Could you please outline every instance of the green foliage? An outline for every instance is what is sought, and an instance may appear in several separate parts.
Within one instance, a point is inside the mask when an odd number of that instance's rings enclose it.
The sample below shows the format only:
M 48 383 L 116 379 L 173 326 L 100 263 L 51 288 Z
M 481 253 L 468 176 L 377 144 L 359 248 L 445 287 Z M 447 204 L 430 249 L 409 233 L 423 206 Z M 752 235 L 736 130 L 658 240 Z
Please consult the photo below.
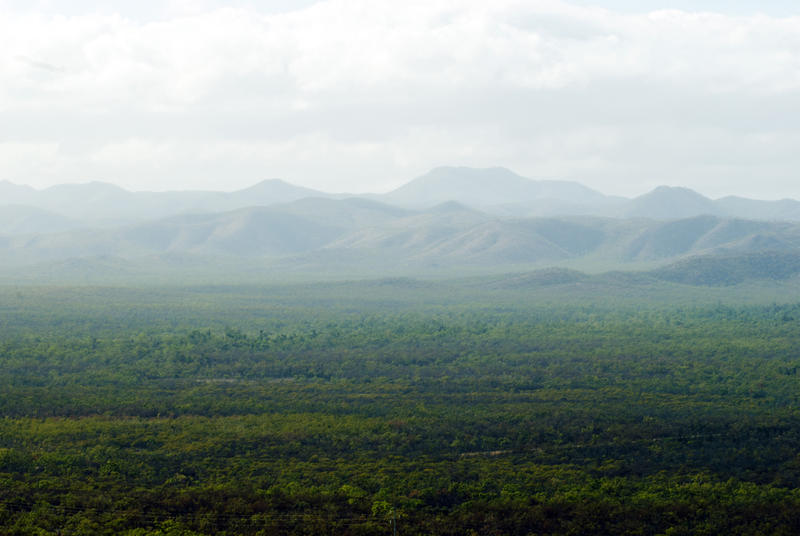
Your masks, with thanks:
M 796 534 L 800 528 L 800 376 L 800 305 L 658 307 L 642 302 L 636 307 L 534 304 L 523 300 L 419 304 L 420 287 L 400 292 L 396 281 L 359 300 L 337 300 L 328 287 L 317 288 L 318 301 L 242 289 L 202 289 L 183 294 L 177 290 L 25 289 L 23 296 L 1 302 L 0 373 L 0 522 L 3 534 L 102 534 L 151 535 L 244 534 L 390 534 L 394 518 L 401 534 Z M 113 304 L 100 298 L 113 293 Z

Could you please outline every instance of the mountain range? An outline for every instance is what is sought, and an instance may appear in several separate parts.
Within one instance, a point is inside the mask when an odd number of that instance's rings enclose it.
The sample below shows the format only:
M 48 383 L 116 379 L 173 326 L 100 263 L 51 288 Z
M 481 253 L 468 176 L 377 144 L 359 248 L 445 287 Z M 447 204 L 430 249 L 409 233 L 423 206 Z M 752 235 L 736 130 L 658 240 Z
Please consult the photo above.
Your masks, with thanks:
M 390 193 L 352 196 L 315 191 L 272 179 L 236 192 L 131 192 L 106 183 L 62 185 L 40 190 L 0 181 L 0 272 L 15 273 L 57 272 L 74 270 L 123 272 L 165 266 L 172 270 L 225 271 L 263 273 L 335 273 L 342 276 L 452 272 L 497 272 L 554 266 L 625 269 L 655 268 L 697 256 L 731 258 L 744 255 L 789 254 L 800 250 L 800 201 L 759 201 L 733 197 L 711 200 L 689 189 L 663 186 L 635 199 L 608 196 L 574 182 L 528 180 L 506 169 L 437 168 Z
M 30 232 L 56 231 L 79 224 L 87 226 L 111 226 L 191 213 L 225 212 L 248 207 L 283 204 L 306 198 L 339 199 L 357 197 L 409 209 L 424 209 L 452 201 L 501 217 L 539 217 L 573 215 L 598 216 L 618 218 L 643 217 L 655 219 L 675 219 L 703 215 L 756 219 L 800 221 L 800 202 L 795 200 L 765 201 L 734 197 L 712 200 L 687 188 L 661 186 L 646 194 L 632 199 L 606 195 L 575 182 L 526 179 L 502 167 L 481 169 L 457 167 L 440 167 L 388 193 L 355 195 L 325 192 L 296 186 L 279 179 L 269 179 L 242 190 L 231 192 L 203 191 L 132 192 L 111 184 L 99 182 L 59 185 L 40 190 L 0 180 L 0 234 L 26 232 L 25 219 L 31 220 Z M 43 228 L 42 224 L 49 217 L 53 224 Z M 13 216 L 8 216 L 10 206 L 14 206 Z M 30 214 L 25 214 L 25 207 L 31 208 Z

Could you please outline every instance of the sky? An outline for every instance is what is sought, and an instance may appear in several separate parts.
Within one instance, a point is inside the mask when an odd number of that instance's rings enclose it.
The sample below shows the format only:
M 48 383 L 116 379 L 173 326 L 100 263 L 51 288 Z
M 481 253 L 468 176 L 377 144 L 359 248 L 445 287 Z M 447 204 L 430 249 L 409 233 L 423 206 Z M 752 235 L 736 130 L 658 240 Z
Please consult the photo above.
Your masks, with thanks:
M 236 190 L 270 177 L 329 192 L 386 192 L 437 166 L 506 167 L 533 179 L 574 180 L 608 194 L 636 196 L 662 184 L 689 187 L 711 197 L 738 195 L 763 199 L 800 198 L 800 6 L 795 1 L 650 0 L 406 0 L 238 0 L 40 1 L 0 0 L 0 179 L 41 188 L 60 183 L 108 181 L 132 190 Z

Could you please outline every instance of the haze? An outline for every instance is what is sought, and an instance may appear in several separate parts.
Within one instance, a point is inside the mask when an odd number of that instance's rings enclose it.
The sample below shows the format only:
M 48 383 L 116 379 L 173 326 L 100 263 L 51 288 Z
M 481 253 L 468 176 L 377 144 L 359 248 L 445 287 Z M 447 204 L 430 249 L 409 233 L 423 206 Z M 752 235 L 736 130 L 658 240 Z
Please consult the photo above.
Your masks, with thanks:
M 800 155 L 800 14 L 795 1 L 651 0 L 109 0 L 0 1 L 0 534 L 123 536 L 404 535 L 784 535 L 800 533 Z
M 790 2 L 589 2 L 435 1 L 403 3 L 366 0 L 318 2 L 69 2 L 0 2 L 0 179 L 41 188 L 56 184 L 101 180 L 135 190 L 213 189 L 233 191 L 273 177 L 323 191 L 386 192 L 437 166 L 507 167 L 532 179 L 574 180 L 607 194 L 637 196 L 662 184 L 687 186 L 709 197 L 739 195 L 763 199 L 800 198 L 796 180 L 800 93 L 800 19 Z

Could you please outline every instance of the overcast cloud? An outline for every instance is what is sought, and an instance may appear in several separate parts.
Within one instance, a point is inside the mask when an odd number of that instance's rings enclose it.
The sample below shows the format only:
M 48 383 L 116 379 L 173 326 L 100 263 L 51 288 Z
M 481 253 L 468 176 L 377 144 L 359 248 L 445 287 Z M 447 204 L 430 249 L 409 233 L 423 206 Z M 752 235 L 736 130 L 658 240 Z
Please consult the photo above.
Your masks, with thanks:
M 528 177 L 576 180 L 607 193 L 636 196 L 659 184 L 686 185 L 713 197 L 735 194 L 761 198 L 800 197 L 800 17 L 791 17 L 789 4 L 779 2 L 766 14 L 741 9 L 725 13 L 633 9 L 628 2 L 608 2 L 603 9 L 587 2 L 450 0 L 395 2 L 372 0 L 332 0 L 321 2 L 141 2 L 136 9 L 120 9 L 113 3 L 74 2 L 70 12 L 48 3 L 0 2 L 0 178 L 41 187 L 57 183 L 103 180 L 134 189 L 237 189 L 272 176 L 328 191 L 386 191 L 438 165 L 506 166 Z

